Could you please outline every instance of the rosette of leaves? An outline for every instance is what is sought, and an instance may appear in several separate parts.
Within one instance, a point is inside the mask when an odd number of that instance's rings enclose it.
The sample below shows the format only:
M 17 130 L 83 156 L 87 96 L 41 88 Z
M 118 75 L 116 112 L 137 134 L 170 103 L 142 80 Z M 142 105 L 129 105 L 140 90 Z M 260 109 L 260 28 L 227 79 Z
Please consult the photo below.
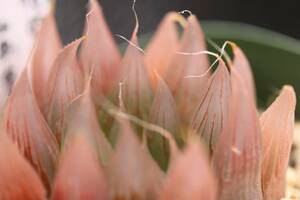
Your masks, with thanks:
M 61 45 L 52 14 L 44 20 L 28 65 L 17 81 L 3 111 L 0 147 L 0 199 L 68 199 L 157 200 L 242 199 L 281 199 L 285 193 L 285 178 L 293 135 L 294 114 L 296 99 L 292 86 L 284 86 L 276 99 L 267 110 L 260 114 L 256 111 L 255 88 L 250 66 L 242 50 L 236 45 L 231 43 L 233 58 L 226 57 L 224 62 L 222 55 L 207 52 L 203 31 L 196 17 L 192 15 L 185 19 L 177 13 L 167 13 L 144 52 L 140 49 L 138 43 L 137 31 L 133 32 L 132 37 L 124 55 L 121 55 L 105 22 L 100 5 L 96 1 L 90 0 L 91 11 L 87 17 L 86 36 L 75 41 L 65 47 Z M 215 55 L 217 65 L 213 71 L 207 54 Z M 177 21 L 184 27 L 179 35 Z

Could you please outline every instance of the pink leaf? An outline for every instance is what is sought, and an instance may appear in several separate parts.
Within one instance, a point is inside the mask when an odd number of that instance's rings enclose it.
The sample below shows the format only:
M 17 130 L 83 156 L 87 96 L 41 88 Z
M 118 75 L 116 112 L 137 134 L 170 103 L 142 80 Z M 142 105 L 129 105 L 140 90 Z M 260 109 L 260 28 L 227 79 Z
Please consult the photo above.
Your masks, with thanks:
M 233 53 L 234 55 L 233 66 L 240 75 L 241 77 L 245 82 L 246 86 L 248 89 L 251 95 L 253 95 L 253 97 L 250 97 L 256 99 L 256 95 L 254 79 L 252 74 L 251 67 L 247 58 L 243 52 L 237 45 L 233 46 Z
M 123 92 L 122 91 L 126 110 L 130 113 L 142 118 L 147 118 L 151 104 L 152 100 L 152 91 L 150 81 L 148 76 L 146 70 L 144 63 L 144 58 L 142 54 L 135 46 L 129 45 L 123 58 L 122 63 L 122 72 Z M 133 43 L 138 46 L 138 42 L 136 36 L 136 35 L 133 35 L 131 41 Z
M 66 122 L 67 126 L 65 141 L 69 141 L 67 140 L 77 134 L 87 137 L 86 138 L 95 149 L 100 155 L 100 159 L 103 165 L 107 163 L 112 153 L 112 147 L 108 142 L 104 134 L 99 126 L 97 116 L 96 110 L 91 98 L 90 87 L 87 87 L 83 95 L 76 99 L 69 108 Z
M 156 76 L 154 72 L 156 71 L 159 75 L 163 77 L 167 68 L 171 63 L 172 59 L 174 56 L 178 48 L 178 33 L 175 19 L 178 14 L 179 13 L 171 12 L 165 16 L 163 20 L 160 24 L 155 34 L 149 43 L 149 45 L 146 50 L 145 57 L 145 62 L 153 85 L 156 86 L 158 81 Z
M 79 39 L 68 45 L 63 50 L 58 56 L 55 61 L 53 66 L 51 69 L 47 87 L 47 94 L 48 106 L 46 111 L 47 121 L 57 138 L 60 142 L 61 137 L 62 129 L 65 122 L 66 112 L 69 105 L 73 100 L 75 98 L 82 93 L 83 89 L 83 73 L 78 63 L 76 55 L 78 46 L 83 39 Z
M 3 122 L 5 131 L 8 135 L 18 147 L 22 155 L 24 155 L 40 175 L 49 190 L 50 185 L 54 175 L 55 167 L 59 149 L 58 148 L 58 144 L 55 137 L 48 126 L 42 114 L 32 93 L 29 83 L 26 69 L 20 76 L 7 103 L 6 109 L 5 109 Z
M 116 145 L 116 149 L 109 164 L 107 168 L 108 170 L 110 194 L 111 194 L 110 199 L 122 199 L 126 200 L 135 199 L 156 199 L 161 187 L 162 179 L 162 173 L 159 168 L 153 160 L 147 150 L 142 147 L 138 140 L 135 134 L 131 128 L 128 121 L 120 119 L 120 128 L 119 137 Z
M 165 182 L 161 196 L 160 200 L 198 200 L 202 199 L 209 200 L 215 200 L 217 195 L 217 183 L 209 165 L 208 159 L 200 147 L 199 143 L 194 141 L 188 143 L 186 148 L 183 153 L 179 154 L 173 162 L 171 162 L 170 167 L 168 172 L 168 176 Z
M 220 64 L 210 79 L 205 87 L 203 87 L 203 96 L 199 104 L 195 110 L 194 115 L 192 119 L 191 128 L 196 132 L 201 135 L 208 147 L 211 153 L 212 153 L 218 140 L 219 136 L 224 128 L 226 119 L 228 118 L 231 90 L 230 75 L 224 62 L 220 60 Z
M 291 86 L 284 86 L 280 94 L 277 98 L 267 110 L 262 114 L 260 118 L 260 122 L 262 130 L 263 157 L 262 168 L 262 187 L 265 200 L 282 199 L 285 195 L 286 175 L 288 164 L 289 157 L 293 140 L 294 119 L 294 115 L 296 102 L 296 98 L 294 90 Z
M 213 160 L 219 179 L 219 200 L 226 200 L 238 199 L 249 200 L 262 200 L 261 181 L 261 134 L 254 101 L 245 84 L 234 68 L 231 69 L 232 87 L 232 95 L 231 99 L 228 120 L 224 123 L 226 124 L 220 136 L 213 155 Z
M 51 199 L 56 200 L 69 200 L 73 199 L 84 200 L 94 200 L 99 199 L 104 200 L 108 200 L 108 190 L 104 174 L 99 163 L 98 162 L 95 151 L 90 147 L 86 138 L 81 135 L 75 135 L 66 147 L 60 161 L 59 166 L 54 185 Z
M 7 200 L 34 200 L 38 199 L 42 200 L 46 200 L 46 192 L 40 179 L 28 162 L 21 156 L 16 147 L 16 146 L 11 143 L 6 136 L 1 133 L 0 140 L 0 181 L 0 199 Z
M 176 109 L 176 105 L 172 95 L 168 87 L 162 78 L 158 78 L 158 84 L 157 89 L 153 103 L 150 112 L 150 122 L 158 125 L 172 133 L 177 142 L 182 143 L 183 139 L 181 135 L 181 129 L 179 117 Z M 162 136 L 156 133 L 152 132 L 147 133 L 147 142 L 150 150 L 153 156 L 163 169 L 166 169 L 170 154 L 170 148 L 167 140 Z
M 208 80 L 210 76 L 209 73 L 207 75 L 200 78 L 184 78 L 187 76 L 200 76 L 206 73 L 209 68 L 209 64 L 208 60 L 207 55 L 200 54 L 196 55 L 183 55 L 178 53 L 174 58 L 166 73 L 165 79 L 170 88 L 172 92 L 175 96 L 179 106 L 181 115 L 183 120 L 186 121 L 190 120 L 193 111 L 199 102 L 202 95 L 201 91 L 203 86 Z M 191 15 L 188 19 L 182 38 L 179 49 L 179 52 L 190 53 L 195 53 L 201 51 L 206 50 L 206 46 L 204 36 L 198 21 L 195 16 Z
M 37 37 L 31 58 L 29 63 L 31 72 L 31 79 L 33 91 L 36 97 L 39 106 L 44 112 L 46 100 L 46 95 L 47 81 L 49 77 L 50 70 L 56 57 L 61 49 L 62 49 L 62 45 L 56 28 L 56 24 L 52 11 L 49 16 L 46 17 L 43 21 L 39 31 Z
M 113 39 L 110 31 L 106 23 L 100 6 L 96 0 L 90 0 L 90 12 L 87 17 L 87 35 L 86 40 L 83 41 L 82 47 L 80 53 L 80 60 L 82 64 L 87 75 L 91 72 L 93 73 L 92 78 L 92 92 L 93 98 L 97 103 L 102 98 L 101 94 L 105 94 L 109 93 L 114 86 L 117 85 L 117 81 L 119 80 L 120 64 L 120 54 L 116 45 Z

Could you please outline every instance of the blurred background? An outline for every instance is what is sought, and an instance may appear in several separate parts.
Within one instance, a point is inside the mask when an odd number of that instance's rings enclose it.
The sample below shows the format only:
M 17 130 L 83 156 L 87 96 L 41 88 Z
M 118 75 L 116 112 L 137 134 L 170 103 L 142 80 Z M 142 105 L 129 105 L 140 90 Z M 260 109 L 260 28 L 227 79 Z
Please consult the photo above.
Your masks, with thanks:
M 187 9 L 197 15 L 200 20 L 225 20 L 242 22 L 257 25 L 263 27 L 289 35 L 293 37 L 300 38 L 300 22 L 299 1 L 294 0 L 252 0 L 250 1 L 236 0 L 152 0 L 137 0 L 136 9 L 139 15 L 141 27 L 141 33 L 154 30 L 157 25 L 166 12 L 171 11 L 178 11 Z M 77 32 L 77 36 L 82 33 L 82 29 L 84 21 L 84 15 L 86 12 L 86 5 L 89 0 L 57 0 L 56 11 L 56 17 L 59 25 L 59 29 L 64 41 L 68 42 L 76 37 L 73 31 Z M 134 21 L 131 10 L 132 0 L 99 0 L 103 8 L 105 15 L 113 33 L 118 33 L 129 37 L 134 25 Z

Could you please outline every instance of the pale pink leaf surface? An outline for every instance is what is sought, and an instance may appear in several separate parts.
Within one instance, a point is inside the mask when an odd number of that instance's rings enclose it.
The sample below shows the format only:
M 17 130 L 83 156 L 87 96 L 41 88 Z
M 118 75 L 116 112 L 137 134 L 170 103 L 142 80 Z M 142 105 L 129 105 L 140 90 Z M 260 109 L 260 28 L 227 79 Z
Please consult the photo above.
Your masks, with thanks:
M 228 118 L 225 123 L 225 126 L 220 136 L 214 152 L 212 160 L 219 178 L 219 200 L 225 200 L 239 199 L 248 200 L 262 200 L 261 179 L 261 134 L 254 100 L 248 90 L 246 85 L 241 77 L 235 70 L 235 68 L 231 68 L 231 78 L 232 94 Z
M 144 119 L 149 115 L 149 110 L 151 105 L 152 99 L 153 94 L 150 81 L 145 67 L 144 60 L 144 56 L 135 46 L 129 45 L 124 56 L 122 60 L 122 84 L 123 84 L 122 88 L 123 98 L 125 105 L 126 110 L 131 114 L 133 114 Z M 133 34 L 131 41 L 133 44 L 138 45 L 138 41 L 136 35 Z
M 120 72 L 120 53 L 112 37 L 112 35 L 106 23 L 100 6 L 96 0 L 90 0 L 90 12 L 87 16 L 87 26 L 86 28 L 87 34 L 86 38 L 83 42 L 82 47 L 80 53 L 80 61 L 87 75 L 89 75 L 92 71 L 92 92 L 93 98 L 98 104 L 101 99 L 102 94 L 106 94 L 110 92 L 118 83 Z
M 149 200 L 156 199 L 161 188 L 163 174 L 160 170 L 157 164 L 152 160 L 151 156 L 147 150 L 143 148 L 139 141 L 137 137 L 130 126 L 128 121 L 120 119 L 120 130 L 118 139 L 116 144 L 116 148 L 114 153 L 108 166 L 107 167 L 109 180 L 110 196 L 111 200 L 125 200 L 138 199 Z
M 9 98 L 4 114 L 3 123 L 4 129 L 7 134 L 13 141 L 18 146 L 19 150 L 27 159 L 41 176 L 44 183 L 48 189 L 53 178 L 58 154 L 59 149 L 57 141 L 47 124 L 38 106 L 35 98 L 30 87 L 27 75 L 27 70 L 24 70 L 20 76 Z
M 39 176 L 36 173 L 32 167 L 24 158 L 19 152 L 17 148 L 2 132 L 0 138 L 0 185 L 0 199 L 5 200 L 38 200 L 46 200 L 46 191 L 44 188 Z
M 172 95 L 169 89 L 164 80 L 158 77 L 158 84 L 156 92 L 152 106 L 150 110 L 150 119 L 149 117 L 150 122 L 160 126 L 168 131 L 173 134 L 174 138 L 178 143 L 182 143 L 183 139 L 184 139 L 181 134 L 181 127 L 176 105 Z M 169 159 L 170 149 L 168 140 L 162 136 L 154 132 L 147 133 L 147 142 L 150 150 L 153 156 L 157 161 L 161 167 L 166 168 Z
M 65 140 L 68 141 L 68 139 L 73 137 L 77 134 L 87 137 L 86 138 L 99 154 L 100 158 L 102 164 L 106 164 L 108 161 L 112 153 L 112 148 L 105 136 L 98 123 L 97 115 L 95 107 L 91 98 L 90 87 L 87 87 L 83 94 L 72 103 L 68 110 L 66 130 L 66 135 Z
M 233 53 L 234 55 L 233 66 L 240 75 L 245 82 L 246 86 L 248 89 L 251 95 L 253 95 L 253 97 L 250 97 L 256 99 L 256 92 L 254 80 L 252 73 L 250 64 L 246 56 L 242 50 L 237 46 L 235 46 L 237 45 L 233 46 Z
M 184 121 L 190 120 L 193 111 L 199 102 L 201 98 L 202 94 L 202 89 L 203 85 L 207 82 L 210 76 L 209 71 L 206 75 L 199 78 L 186 78 L 186 76 L 200 76 L 206 73 L 209 68 L 209 63 L 207 55 L 200 54 L 196 55 L 183 55 L 179 52 L 188 53 L 193 53 L 202 51 L 206 49 L 205 39 L 199 23 L 196 17 L 193 15 L 188 18 L 187 22 L 180 44 L 179 49 L 176 55 L 167 70 L 165 76 L 166 83 L 168 84 L 178 103 L 180 111 L 181 116 Z
M 175 19 L 178 14 L 174 12 L 170 12 L 163 19 L 153 37 L 149 43 L 149 45 L 146 50 L 145 55 L 145 61 L 148 72 L 152 83 L 154 87 L 156 86 L 158 81 L 155 72 L 157 72 L 160 76 L 164 76 L 166 70 L 171 63 L 173 57 L 178 49 L 179 42 L 179 38 Z
M 291 86 L 284 86 L 280 94 L 277 98 L 266 111 L 262 114 L 260 118 L 260 122 L 262 130 L 262 144 L 263 150 L 262 173 L 262 187 L 265 200 L 282 199 L 285 195 L 286 179 L 286 175 L 290 153 L 293 140 L 294 119 L 294 115 L 296 102 L 296 98 L 294 90 Z
M 230 75 L 228 70 L 223 61 L 220 61 L 220 64 L 203 89 L 203 96 L 199 104 L 195 110 L 192 120 L 191 125 L 192 130 L 199 134 L 204 140 L 211 154 L 212 153 L 218 140 L 220 134 L 225 125 L 226 120 L 228 117 L 229 108 L 231 91 L 231 84 Z
M 63 152 L 59 165 L 55 180 L 51 199 L 56 200 L 69 200 L 73 199 L 80 200 L 108 200 L 108 190 L 103 169 L 101 167 L 99 161 L 98 163 L 97 155 L 93 148 L 89 144 L 86 138 L 82 135 L 76 134 L 71 140 L 68 144 Z
M 62 48 L 62 46 L 58 32 L 57 32 L 55 19 L 52 12 L 42 21 L 35 43 L 33 51 L 30 59 L 29 68 L 31 77 L 30 78 L 34 94 L 36 97 L 38 104 L 42 111 L 44 111 L 46 100 L 45 101 L 46 95 L 47 81 L 49 76 L 50 70 L 55 59 L 58 54 Z
M 64 48 L 62 52 L 58 56 L 55 61 L 51 69 L 49 78 L 47 86 L 47 100 L 46 117 L 48 123 L 50 127 L 53 131 L 59 142 L 61 138 L 62 130 L 65 121 L 67 108 L 73 100 L 75 98 L 82 93 L 84 86 L 84 80 L 83 73 L 78 63 L 76 54 L 77 54 L 78 47 L 82 39 L 78 39 Z
M 208 161 L 208 158 L 203 151 L 198 142 L 196 142 L 198 138 L 193 138 L 196 140 L 188 142 L 184 152 L 181 153 L 171 162 L 167 177 L 159 200 L 198 200 L 202 199 L 209 200 L 215 200 L 217 196 L 217 182 Z

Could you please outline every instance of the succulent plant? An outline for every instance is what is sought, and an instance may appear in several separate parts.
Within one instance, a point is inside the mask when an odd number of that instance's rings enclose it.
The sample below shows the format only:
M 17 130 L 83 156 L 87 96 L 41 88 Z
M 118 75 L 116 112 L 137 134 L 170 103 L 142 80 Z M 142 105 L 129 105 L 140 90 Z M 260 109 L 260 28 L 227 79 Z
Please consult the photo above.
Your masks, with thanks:
M 166 15 L 145 51 L 138 46 L 137 28 L 133 33 L 125 54 L 121 55 L 105 22 L 100 6 L 96 1 L 90 0 L 91 11 L 87 17 L 86 36 L 75 41 L 63 48 L 60 42 L 52 14 L 44 20 L 28 65 L 18 79 L 3 109 L 0 145 L 0 199 L 101 199 L 124 200 L 212 200 L 216 199 L 227 200 L 279 199 L 285 196 L 285 179 L 293 136 L 294 114 L 296 99 L 292 86 L 284 86 L 279 95 L 266 111 L 261 114 L 256 111 L 255 88 L 250 66 L 245 55 L 237 45 L 229 42 L 233 53 L 233 59 L 226 55 L 222 47 L 220 54 L 207 51 L 204 36 L 197 18 L 192 15 L 186 19 L 177 13 L 170 13 Z M 215 56 L 215 63 L 210 64 L 209 55 Z M 178 30 L 178 21 L 182 27 L 182 35 Z

